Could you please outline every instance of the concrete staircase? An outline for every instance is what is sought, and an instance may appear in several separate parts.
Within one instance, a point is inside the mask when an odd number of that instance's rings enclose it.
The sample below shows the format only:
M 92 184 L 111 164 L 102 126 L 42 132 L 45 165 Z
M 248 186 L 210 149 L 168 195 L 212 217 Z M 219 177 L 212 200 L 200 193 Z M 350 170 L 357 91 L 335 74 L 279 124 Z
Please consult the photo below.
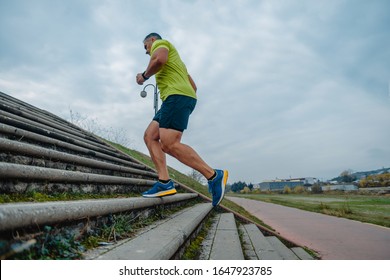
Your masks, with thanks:
M 0 255 L 2 259 L 13 258 L 41 258 L 41 253 L 46 258 L 123 259 L 182 259 L 188 247 L 206 227 L 205 240 L 196 248 L 199 252 L 194 259 L 312 259 L 307 252 L 285 239 L 223 206 L 213 209 L 210 202 L 210 198 L 177 181 L 178 194 L 161 198 L 142 198 L 139 193 L 149 188 L 156 180 L 157 176 L 153 168 L 120 151 L 94 135 L 46 111 L 40 109 L 0 92 L 0 198 L 5 202 L 12 197 L 18 196 L 33 200 L 32 202 L 12 202 L 0 204 Z M 85 240 L 95 240 L 106 229 L 111 229 L 106 242 L 95 242 L 93 248 L 86 249 L 85 245 L 70 249 L 74 254 L 67 253 L 56 255 L 49 242 L 59 244 L 65 242 L 60 238 L 67 238 L 67 244 L 86 244 Z M 88 199 L 70 200 L 62 200 L 63 194 L 89 195 Z M 123 218 L 130 229 L 124 233 L 115 228 Z M 56 201 L 35 202 L 40 196 L 56 197 Z M 111 196 L 104 199 L 103 195 Z

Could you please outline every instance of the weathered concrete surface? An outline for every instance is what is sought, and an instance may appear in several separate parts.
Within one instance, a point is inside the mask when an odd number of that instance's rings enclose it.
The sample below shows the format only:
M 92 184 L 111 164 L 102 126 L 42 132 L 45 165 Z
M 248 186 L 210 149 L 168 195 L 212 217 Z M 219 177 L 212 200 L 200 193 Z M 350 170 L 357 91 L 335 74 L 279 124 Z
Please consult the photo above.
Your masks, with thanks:
M 233 213 L 225 213 L 221 214 L 218 223 L 215 236 L 210 255 L 210 260 L 244 260 L 244 256 L 242 250 L 238 232 Z
M 236 197 L 225 197 L 228 199 L 240 205 L 253 215 L 257 217 L 282 235 L 296 243 L 309 248 L 319 253 L 321 259 L 336 260 L 390 260 L 390 229 L 383 227 L 366 223 L 301 210 L 269 203 Z
M 101 260 L 163 260 L 170 259 L 212 209 L 212 205 L 209 203 L 201 203 L 190 208 L 184 209 L 156 227 L 142 234 L 136 238 L 130 240 L 97 257 L 96 259 Z
M 282 257 L 268 241 L 266 238 L 257 227 L 253 224 L 249 224 L 244 226 L 245 229 L 253 245 L 257 259 L 268 260 L 282 260 Z
M 35 225 L 46 224 L 70 220 L 74 220 L 86 217 L 91 217 L 108 214 L 155 206 L 157 205 L 176 202 L 197 197 L 197 194 L 177 194 L 172 196 L 168 196 L 160 198 L 145 198 L 141 197 L 129 198 L 99 199 L 71 201 L 46 202 L 40 203 L 12 203 L 0 205 L 0 231 L 9 230 L 17 228 Z

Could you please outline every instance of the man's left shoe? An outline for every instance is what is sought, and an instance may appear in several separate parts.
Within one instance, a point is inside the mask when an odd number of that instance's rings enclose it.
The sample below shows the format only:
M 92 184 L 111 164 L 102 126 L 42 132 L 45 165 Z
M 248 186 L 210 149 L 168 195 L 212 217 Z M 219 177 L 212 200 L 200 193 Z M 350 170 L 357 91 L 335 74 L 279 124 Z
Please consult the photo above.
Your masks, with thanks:
M 228 177 L 228 171 L 226 170 L 215 170 L 216 174 L 215 178 L 213 180 L 209 181 L 208 182 L 209 188 L 209 192 L 211 192 L 212 196 L 212 204 L 214 207 L 218 205 L 222 200 L 224 196 L 225 191 L 225 187 L 227 183 Z
M 172 180 L 171 179 L 168 183 L 164 184 L 158 181 L 154 184 L 152 188 L 142 194 L 143 197 L 151 198 L 156 197 L 162 197 L 164 196 L 176 194 L 177 191 L 176 190 L 174 186 L 174 184 Z

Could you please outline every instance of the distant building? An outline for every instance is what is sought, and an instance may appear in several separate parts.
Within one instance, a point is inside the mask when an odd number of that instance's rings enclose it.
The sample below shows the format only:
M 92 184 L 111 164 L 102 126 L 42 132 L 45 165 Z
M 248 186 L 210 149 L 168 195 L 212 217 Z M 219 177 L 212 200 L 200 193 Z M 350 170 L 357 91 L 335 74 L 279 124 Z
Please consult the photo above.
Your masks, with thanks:
M 326 185 L 321 187 L 323 191 L 332 191 L 336 190 L 349 191 L 354 191 L 358 190 L 358 187 L 356 185 L 346 184 L 344 185 Z
M 313 177 L 306 177 L 304 178 L 284 179 L 280 179 L 261 182 L 259 185 L 260 185 L 260 190 L 267 191 L 265 190 L 275 191 L 282 190 L 286 187 L 293 188 L 299 186 L 310 186 L 316 183 L 318 183 L 319 180 Z

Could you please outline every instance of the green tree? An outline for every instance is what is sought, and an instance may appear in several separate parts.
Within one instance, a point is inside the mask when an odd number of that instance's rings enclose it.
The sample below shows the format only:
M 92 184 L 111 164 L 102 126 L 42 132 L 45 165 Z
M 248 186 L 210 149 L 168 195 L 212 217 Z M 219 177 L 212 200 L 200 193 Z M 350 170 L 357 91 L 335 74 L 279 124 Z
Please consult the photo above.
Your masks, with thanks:
M 350 183 L 356 180 L 356 176 L 351 172 L 354 172 L 350 169 L 348 170 L 346 170 L 341 173 L 339 177 L 341 180 L 341 182 Z
M 240 182 L 236 182 L 231 185 L 231 190 L 234 192 L 239 192 L 244 189 L 244 188 L 246 185 L 246 183 L 244 182 L 238 181 Z
M 323 192 L 322 189 L 322 187 L 318 184 L 314 184 L 311 188 L 311 192 L 315 194 L 318 194 Z

